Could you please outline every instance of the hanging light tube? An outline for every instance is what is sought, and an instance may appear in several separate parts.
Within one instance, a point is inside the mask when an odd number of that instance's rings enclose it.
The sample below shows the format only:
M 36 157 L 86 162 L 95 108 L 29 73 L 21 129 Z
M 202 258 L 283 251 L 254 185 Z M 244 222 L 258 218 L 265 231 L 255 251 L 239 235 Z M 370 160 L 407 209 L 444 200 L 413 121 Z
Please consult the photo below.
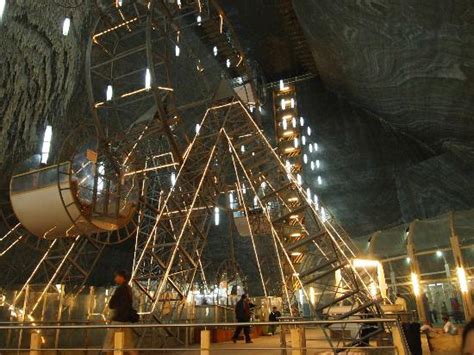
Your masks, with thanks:
M 145 89 L 150 89 L 151 87 L 151 74 L 149 69 L 147 67 L 145 74 Z
M 6 5 L 6 0 L 0 0 L 0 23 L 2 20 L 5 9 Z
M 106 94 L 106 101 L 110 101 L 113 97 L 113 89 L 112 85 L 109 84 L 107 87 Z
M 63 22 L 62 31 L 63 36 L 67 36 L 69 32 L 70 28 L 71 20 L 69 17 L 66 17 Z
M 46 164 L 48 160 L 49 156 L 51 143 L 52 139 L 52 126 L 48 125 L 45 130 L 43 138 L 43 142 L 41 152 L 41 163 Z
M 220 208 L 216 207 L 214 209 L 214 223 L 217 227 L 219 225 L 220 221 L 220 216 L 219 209 Z

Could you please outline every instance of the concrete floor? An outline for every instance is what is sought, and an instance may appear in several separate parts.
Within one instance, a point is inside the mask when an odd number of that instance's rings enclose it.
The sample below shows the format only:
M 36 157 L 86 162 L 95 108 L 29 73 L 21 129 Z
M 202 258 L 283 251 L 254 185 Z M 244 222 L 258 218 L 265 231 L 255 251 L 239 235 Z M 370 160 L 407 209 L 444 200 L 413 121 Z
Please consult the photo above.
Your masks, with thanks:
M 280 348 L 280 334 L 276 334 L 275 336 L 261 336 L 254 339 L 252 344 L 246 344 L 242 339 L 236 343 L 231 342 L 215 343 L 211 344 L 211 350 L 210 355 L 225 355 L 229 354 L 242 355 L 257 355 L 261 354 L 270 355 L 282 355 Z M 306 331 L 307 347 L 309 348 L 306 355 L 319 354 L 334 354 L 331 352 L 324 349 L 329 347 L 329 343 L 325 340 L 323 332 L 319 329 L 310 329 Z M 180 355 L 183 354 L 199 354 L 199 350 L 194 351 L 190 349 L 192 351 L 182 351 L 166 352 L 166 354 Z M 287 349 L 287 355 L 291 355 L 291 346 L 290 335 L 286 333 Z M 363 349 L 362 351 L 356 351 L 350 353 L 352 354 L 363 353 Z

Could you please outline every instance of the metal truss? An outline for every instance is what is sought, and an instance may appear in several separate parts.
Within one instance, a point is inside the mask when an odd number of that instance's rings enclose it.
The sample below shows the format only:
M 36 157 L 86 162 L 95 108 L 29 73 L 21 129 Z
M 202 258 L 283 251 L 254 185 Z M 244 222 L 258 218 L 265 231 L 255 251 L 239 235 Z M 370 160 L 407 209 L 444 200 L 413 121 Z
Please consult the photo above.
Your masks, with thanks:
M 279 263 L 278 274 L 282 294 L 288 310 L 295 301 L 296 291 L 306 293 L 309 285 L 324 285 L 323 293 L 313 307 L 319 317 L 327 319 L 345 319 L 357 313 L 364 312 L 375 314 L 379 312 L 377 299 L 372 296 L 368 287 L 371 277 L 367 272 L 353 269 L 351 262 L 354 252 L 347 237 L 329 221 L 323 221 L 317 212 L 313 203 L 307 199 L 304 189 L 287 169 L 242 103 L 232 98 L 231 101 L 219 102 L 208 110 L 201 124 L 201 128 L 188 149 L 176 177 L 176 183 L 164 198 L 151 233 L 141 247 L 135 266 L 132 279 L 135 286 L 147 295 L 149 303 L 148 313 L 162 320 L 165 302 L 173 301 L 176 313 L 194 285 L 199 268 L 198 259 L 206 243 L 207 230 L 214 208 L 219 205 L 220 191 L 228 191 L 229 186 L 238 186 L 239 208 L 246 216 L 251 231 L 261 226 L 256 226 L 250 216 L 250 210 L 263 216 L 271 233 L 272 245 Z M 343 314 L 333 315 L 330 308 L 344 301 L 351 307 Z M 257 263 L 264 289 L 266 291 L 265 276 L 260 266 L 259 255 L 265 251 L 257 251 L 253 243 Z M 311 267 L 302 268 L 302 261 L 310 256 L 315 261 Z M 341 278 L 338 284 L 334 284 L 333 277 L 336 271 L 340 272 Z M 228 173 L 229 164 L 233 175 L 220 173 L 224 167 Z M 244 184 L 247 192 L 241 191 Z M 251 232 L 253 242 L 256 235 Z

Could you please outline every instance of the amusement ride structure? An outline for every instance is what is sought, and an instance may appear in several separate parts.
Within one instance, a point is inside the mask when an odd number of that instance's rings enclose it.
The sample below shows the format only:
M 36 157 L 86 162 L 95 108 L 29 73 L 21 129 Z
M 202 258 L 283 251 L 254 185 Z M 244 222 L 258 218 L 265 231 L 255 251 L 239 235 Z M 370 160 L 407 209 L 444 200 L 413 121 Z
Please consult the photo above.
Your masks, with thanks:
M 40 306 L 46 294 L 61 289 L 71 301 L 83 290 L 104 249 L 132 240 L 134 245 L 131 284 L 140 301 L 139 310 L 144 321 L 159 322 L 183 319 L 184 304 L 194 290 L 207 287 L 207 278 L 229 277 L 238 268 L 235 261 L 225 262 L 218 272 L 221 276 L 209 275 L 202 262 L 210 229 L 218 223 L 219 213 L 228 212 L 240 235 L 246 237 L 252 252 L 256 276 L 261 286 L 263 298 L 280 297 L 288 313 L 299 296 L 309 300 L 315 318 L 343 320 L 357 314 L 380 315 L 380 294 L 369 271 L 354 264 L 356 253 L 349 237 L 330 215 L 321 216 L 321 206 L 308 193 L 295 165 L 274 148 L 260 126 L 259 108 L 264 98 L 256 66 L 247 60 L 222 9 L 212 0 L 132 0 L 97 2 L 98 20 L 89 39 L 85 72 L 92 115 L 64 140 L 55 162 L 41 166 L 33 159 L 22 165 L 10 181 L 10 202 L 3 207 L 4 222 L 12 229 L 0 239 L 0 255 L 28 250 L 35 252 L 34 266 L 11 302 L 11 307 L 21 309 L 24 319 L 42 318 Z M 281 89 L 283 104 L 275 109 L 282 117 L 291 114 L 291 104 L 284 104 L 286 87 Z M 338 347 L 352 346 L 361 340 L 340 338 Z M 273 257 L 274 268 L 261 261 L 269 252 Z M 258 238 L 266 238 L 265 249 Z M 382 325 L 375 331 L 384 332 Z

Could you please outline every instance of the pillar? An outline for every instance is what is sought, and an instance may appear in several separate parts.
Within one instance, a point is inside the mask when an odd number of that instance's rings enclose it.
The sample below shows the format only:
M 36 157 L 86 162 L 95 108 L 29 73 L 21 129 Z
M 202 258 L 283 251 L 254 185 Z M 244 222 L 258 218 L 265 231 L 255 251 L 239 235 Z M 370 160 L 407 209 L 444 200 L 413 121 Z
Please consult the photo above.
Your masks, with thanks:
M 209 330 L 202 330 L 201 332 L 200 355 L 210 355 L 210 348 L 211 338 L 211 334 Z
M 458 237 L 455 232 L 454 223 L 453 213 L 451 211 L 450 216 L 450 241 L 451 247 L 455 261 L 456 271 L 460 268 L 466 270 L 464 267 L 464 262 L 460 246 Z M 467 283 L 467 288 L 466 292 L 462 292 L 460 287 L 464 312 L 466 320 L 469 321 L 473 316 L 473 307 L 472 302 L 471 291 L 469 287 L 469 283 Z M 467 273 L 465 270 L 466 277 L 467 279 Z M 460 281 L 458 279 L 458 284 Z
M 125 334 L 123 330 L 124 329 L 116 329 L 116 331 L 114 333 L 114 355 L 122 355 L 124 354 L 123 347 L 124 349 L 125 338 Z
M 416 303 L 418 315 L 420 320 L 425 321 L 429 315 L 425 314 L 425 309 L 423 304 L 421 284 L 421 275 L 419 266 L 418 262 L 416 258 L 414 245 L 413 238 L 415 226 L 416 221 L 412 221 L 414 222 L 410 223 L 407 238 L 407 253 L 410 260 L 410 267 L 411 273 L 417 275 L 419 285 L 420 285 L 418 294 L 415 294 Z
M 30 355 L 40 355 L 41 351 L 40 349 L 41 347 L 41 337 L 39 333 L 35 331 L 32 331 L 30 339 Z
M 305 349 L 306 345 L 305 343 L 304 328 L 291 328 L 290 331 L 291 340 L 292 344 L 292 355 L 304 355 L 305 353 Z

